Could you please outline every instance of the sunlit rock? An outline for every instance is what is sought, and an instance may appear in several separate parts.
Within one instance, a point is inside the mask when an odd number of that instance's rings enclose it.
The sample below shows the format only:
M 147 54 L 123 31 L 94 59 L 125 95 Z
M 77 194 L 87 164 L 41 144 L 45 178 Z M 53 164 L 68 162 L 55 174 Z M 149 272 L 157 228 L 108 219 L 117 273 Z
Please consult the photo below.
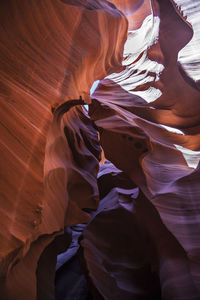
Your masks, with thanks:
M 80 232 L 81 244 L 77 238 L 74 257 L 81 257 L 83 271 L 89 284 L 89 291 L 95 299 L 131 299 L 135 297 L 171 299 L 199 299 L 200 275 L 199 261 L 200 253 L 199 169 L 200 145 L 199 42 L 199 8 L 193 0 L 164 0 L 160 1 L 126 0 L 45 0 L 41 1 L 7 0 L 0 3 L 0 33 L 1 37 L 0 58 L 0 90 L 1 110 L 0 138 L 1 142 L 0 155 L 0 208 L 1 212 L 0 225 L 0 290 L 3 300 L 54 299 L 54 281 L 57 255 L 67 250 L 63 255 L 63 264 L 68 262 L 73 244 L 73 226 L 82 223 Z M 99 79 L 96 91 L 90 91 L 93 83 Z M 85 107 L 89 103 L 89 116 Z M 101 168 L 98 176 L 99 164 Z

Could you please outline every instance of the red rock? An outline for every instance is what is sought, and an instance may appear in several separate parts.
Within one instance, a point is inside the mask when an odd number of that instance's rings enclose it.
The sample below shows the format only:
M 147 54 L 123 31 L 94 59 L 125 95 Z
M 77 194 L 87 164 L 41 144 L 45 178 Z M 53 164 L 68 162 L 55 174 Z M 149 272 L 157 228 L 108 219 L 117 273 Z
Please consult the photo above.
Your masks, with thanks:
M 0 34 L 1 38 L 0 59 L 1 66 L 0 79 L 1 120 L 0 125 L 1 140 L 0 157 L 1 172 L 0 177 L 0 214 L 0 272 L 3 300 L 53 298 L 53 286 L 55 259 L 58 252 L 53 245 L 55 237 L 64 234 L 64 227 L 91 220 L 89 212 L 98 208 L 97 176 L 101 151 L 97 130 L 99 130 L 100 142 L 108 159 L 129 176 L 128 185 L 131 180 L 142 190 L 144 198 L 139 198 L 143 217 L 148 214 L 162 226 L 166 243 L 157 245 L 157 257 L 161 267 L 156 270 L 160 277 L 163 299 L 192 297 L 199 300 L 200 272 L 199 266 L 200 246 L 199 237 L 200 227 L 199 204 L 199 153 L 200 149 L 199 128 L 200 111 L 199 106 L 199 37 L 198 32 L 199 8 L 191 0 L 133 1 L 77 0 L 45 0 L 41 1 L 7 0 L 0 3 Z M 117 240 L 114 232 L 109 245 L 115 255 L 117 277 L 112 275 L 112 258 L 104 243 L 106 237 L 100 225 L 113 220 L 112 203 L 117 204 L 113 212 L 119 214 L 116 230 L 122 225 L 122 234 L 132 227 L 142 226 L 130 209 L 122 208 L 117 195 L 107 210 L 111 212 L 104 223 L 104 213 L 96 214 L 85 235 L 84 246 L 96 256 L 85 253 L 86 264 L 92 266 L 90 275 L 99 293 L 106 299 L 111 300 L 109 283 L 116 287 L 112 297 L 133 297 L 135 285 L 124 281 L 130 274 L 121 262 L 120 245 L 128 242 Z M 37 290 L 37 281 L 48 269 L 50 278 L 49 291 L 44 297 Z M 93 96 L 89 117 L 80 100 L 91 103 L 89 93 L 92 83 L 102 78 Z M 52 263 L 47 269 L 44 255 L 49 248 L 53 248 Z M 140 285 L 142 295 L 152 295 L 151 291 Z M 110 174 L 104 184 L 112 186 Z M 131 253 L 123 252 L 131 262 Z M 141 251 L 144 262 L 147 253 Z M 123 282 L 121 289 L 114 284 Z M 101 262 L 105 258 L 104 264 L 99 265 L 94 260 Z M 145 232 L 152 231 L 150 225 Z M 121 290 L 132 291 L 124 294 Z M 138 249 L 143 248 L 142 241 Z M 157 238 L 151 237 L 152 243 Z M 129 231 L 127 239 L 132 235 Z M 99 243 L 99 251 L 95 249 Z M 144 278 L 148 275 L 144 270 Z

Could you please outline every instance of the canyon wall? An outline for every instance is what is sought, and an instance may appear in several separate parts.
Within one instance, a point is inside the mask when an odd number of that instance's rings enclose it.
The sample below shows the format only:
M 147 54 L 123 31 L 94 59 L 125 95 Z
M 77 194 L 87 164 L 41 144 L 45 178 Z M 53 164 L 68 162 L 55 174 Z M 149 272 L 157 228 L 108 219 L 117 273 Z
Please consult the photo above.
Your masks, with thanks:
M 1 193 L 0 204 L 1 213 L 0 224 L 0 288 L 3 300 L 22 299 L 54 299 L 54 274 L 57 254 L 66 250 L 71 241 L 71 232 L 63 229 L 81 223 L 90 223 L 83 234 L 81 245 L 89 277 L 103 299 L 124 299 L 160 297 L 160 292 L 163 299 L 199 299 L 200 273 L 200 241 L 199 178 L 200 139 L 199 48 L 198 7 L 190 0 L 145 0 L 126 1 L 62 0 L 3 0 L 0 5 L 1 22 L 0 27 L 1 40 L 0 55 L 1 68 L 0 79 L 1 120 L 0 125 L 0 189 Z M 101 82 L 90 100 L 90 88 L 97 78 Z M 107 161 L 103 165 L 101 147 L 104 151 Z M 89 114 L 82 104 L 89 103 Z M 98 183 L 101 177 L 103 182 L 98 189 Z M 98 182 L 99 160 L 101 164 Z

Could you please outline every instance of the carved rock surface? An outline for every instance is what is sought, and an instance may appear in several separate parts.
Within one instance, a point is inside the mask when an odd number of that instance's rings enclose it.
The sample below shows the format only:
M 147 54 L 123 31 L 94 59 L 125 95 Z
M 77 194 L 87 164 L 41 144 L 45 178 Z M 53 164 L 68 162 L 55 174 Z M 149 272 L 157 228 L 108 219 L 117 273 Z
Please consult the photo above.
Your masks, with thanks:
M 199 236 L 200 230 L 199 189 L 200 171 L 199 167 L 200 151 L 199 125 L 200 115 L 199 103 L 200 97 L 198 86 L 199 72 L 197 75 L 195 63 L 199 56 L 197 49 L 199 44 L 198 29 L 195 24 L 200 13 L 196 6 L 190 1 L 177 1 L 181 8 L 177 6 L 175 1 L 148 1 L 152 11 L 143 20 L 140 28 L 130 23 L 130 30 L 124 50 L 124 62 L 125 69 L 120 73 L 108 76 L 100 82 L 93 96 L 94 100 L 90 108 L 90 114 L 100 132 L 102 146 L 105 152 L 105 156 L 119 168 L 127 172 L 131 178 L 141 189 L 145 195 L 156 208 L 165 226 L 172 235 L 169 240 L 175 239 L 174 253 L 182 253 L 185 261 L 185 267 L 188 277 L 184 278 L 182 283 L 177 283 L 175 278 L 179 276 L 181 268 L 174 260 L 175 268 L 170 270 L 170 264 L 168 260 L 165 266 L 167 271 L 161 278 L 163 298 L 178 297 L 199 297 L 200 277 L 200 243 Z M 187 288 L 182 289 L 183 295 L 179 295 L 179 290 L 178 286 Z M 166 289 L 174 291 L 173 295 L 167 294 Z M 130 15 L 134 20 L 134 9 Z M 123 5 L 121 1 L 119 6 L 123 11 Z M 191 289 L 185 283 L 191 282 Z M 140 7 L 138 2 L 138 9 L 142 8 L 142 0 Z M 192 52 L 190 42 L 194 47 Z M 192 285 L 194 281 L 196 288 Z M 192 64 L 194 68 L 192 73 Z
M 200 145 L 199 42 L 199 6 L 190 0 L 139 0 L 113 1 L 99 0 L 3 0 L 0 4 L 0 34 L 1 38 L 0 57 L 0 169 L 0 213 L 0 275 L 3 300 L 54 299 L 54 278 L 55 256 L 69 244 L 70 234 L 64 240 L 55 238 L 64 233 L 64 227 L 90 221 L 89 211 L 97 209 L 98 199 L 97 175 L 101 150 L 96 127 L 99 131 L 101 144 L 108 159 L 129 176 L 125 190 L 131 181 L 142 190 L 133 210 L 133 200 L 124 203 L 124 199 L 130 200 L 129 192 L 119 196 L 119 185 L 110 191 L 110 196 L 105 196 L 109 189 L 101 189 L 103 199 L 98 211 L 92 214 L 92 220 L 85 232 L 82 244 L 89 275 L 98 292 L 106 299 L 131 299 L 135 297 L 160 297 L 156 281 L 152 280 L 152 267 L 160 278 L 162 299 L 199 299 L 200 275 L 200 225 L 199 190 L 200 170 L 199 162 Z M 90 106 L 90 118 L 82 105 L 82 99 L 90 103 L 89 91 L 93 82 L 102 78 Z M 132 247 L 140 239 L 134 258 L 126 242 L 130 238 Z M 147 244 L 146 235 L 150 244 L 156 248 L 150 254 L 144 249 Z M 49 273 L 49 283 L 44 281 L 44 288 L 37 281 Z M 151 278 L 153 287 L 145 285 L 141 278 Z M 115 236 L 118 229 L 119 235 L 127 234 L 121 243 Z M 161 241 L 159 227 L 165 240 L 164 247 Z M 156 252 L 157 262 L 151 260 Z M 123 243 L 127 245 L 126 249 L 120 248 Z M 112 174 L 112 166 L 106 174 Z M 106 228 L 111 222 L 111 226 L 105 233 Z M 110 184 L 110 178 L 103 183 Z M 133 236 L 130 227 L 135 229 Z M 121 12 L 114 5 L 118 6 Z
M 4 299 L 36 299 L 36 275 L 37 263 L 45 248 L 53 241 L 55 236 L 63 234 L 64 226 L 88 221 L 89 215 L 82 208 L 93 209 L 97 207 L 98 195 L 97 184 L 95 179 L 98 169 L 98 158 L 100 150 L 97 138 L 97 134 L 84 108 L 71 108 L 67 101 L 81 98 L 90 103 L 89 91 L 94 80 L 102 78 L 111 73 L 122 69 L 121 60 L 122 60 L 123 44 L 127 36 L 127 19 L 112 5 L 108 5 L 106 1 L 99 1 L 93 6 L 76 1 L 45 0 L 41 1 L 9 0 L 0 2 L 0 33 L 1 37 L 0 60 L 0 112 L 1 116 L 0 129 L 0 164 L 1 168 L 0 181 L 0 189 L 1 193 L 0 204 L 1 215 L 0 222 L 0 274 L 4 287 Z M 26 257 L 31 258 L 31 265 L 27 262 Z M 18 273 L 19 268 L 26 271 Z M 16 289 L 19 281 L 22 285 Z M 112 23 L 112 31 L 108 30 Z
M 104 299 L 159 299 L 159 285 L 158 276 L 156 277 L 152 268 L 154 258 L 153 255 L 153 245 L 146 232 L 140 225 L 137 220 L 135 212 L 135 200 L 138 195 L 138 188 L 133 184 L 126 184 L 129 181 L 127 175 L 113 167 L 111 163 L 106 162 L 103 172 L 101 167 L 98 180 L 99 184 L 100 192 L 103 192 L 99 207 L 97 211 L 93 213 L 91 222 L 83 233 L 83 239 L 81 243 L 83 248 L 89 275 L 92 279 L 94 285 L 98 290 Z M 102 191 L 105 185 L 108 191 Z M 112 172 L 108 173 L 112 168 Z M 108 172 L 106 175 L 105 170 Z

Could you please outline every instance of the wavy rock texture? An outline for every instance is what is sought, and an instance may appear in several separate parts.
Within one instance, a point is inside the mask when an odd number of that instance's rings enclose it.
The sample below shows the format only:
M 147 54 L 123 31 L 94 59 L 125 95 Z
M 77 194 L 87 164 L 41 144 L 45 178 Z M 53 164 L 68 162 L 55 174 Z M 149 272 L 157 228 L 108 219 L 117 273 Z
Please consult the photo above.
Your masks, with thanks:
M 79 101 L 69 104 L 68 100 L 77 99 L 81 96 L 86 102 L 90 102 L 89 91 L 94 80 L 102 78 L 108 74 L 122 69 L 121 63 L 123 48 L 123 42 L 126 38 L 127 28 L 127 20 L 119 11 L 105 1 L 98 1 L 93 7 L 77 1 L 28 1 L 10 0 L 1 2 L 0 12 L 1 24 L 0 28 L 1 42 L 0 54 L 1 70 L 0 74 L 1 90 L 1 122 L 0 126 L 1 136 L 1 152 L 0 157 L 1 173 L 0 180 L 1 200 L 0 240 L 1 238 L 0 265 L 3 299 L 36 299 L 37 292 L 36 285 L 36 274 L 37 264 L 43 251 L 54 239 L 56 235 L 63 234 L 64 226 L 88 221 L 89 215 L 82 208 L 93 209 L 97 207 L 98 193 L 95 179 L 98 169 L 98 158 L 100 149 L 98 145 L 97 134 L 84 108 L 70 108 L 70 104 L 84 104 Z M 114 25 L 112 31 L 108 30 L 110 24 Z
M 140 225 L 137 220 L 135 212 L 135 200 L 138 195 L 138 188 L 128 179 L 127 175 L 113 167 L 110 163 L 106 162 L 105 166 L 101 170 L 98 178 L 101 195 L 101 199 L 99 207 L 97 211 L 93 213 L 92 220 L 83 234 L 83 240 L 80 244 L 83 246 L 89 274 L 103 299 L 159 299 L 160 290 L 158 276 L 156 276 L 152 266 L 155 261 L 153 245 L 146 232 Z M 112 167 L 112 174 L 110 171 Z
M 199 127 L 200 113 L 199 107 L 200 95 L 198 89 L 198 78 L 194 76 L 196 68 L 191 73 L 191 68 L 198 56 L 197 47 L 192 56 L 190 44 L 198 46 L 196 27 L 191 25 L 197 23 L 197 7 L 189 1 L 178 1 L 181 8 L 177 7 L 174 1 L 138 1 L 130 11 L 129 19 L 134 21 L 134 15 L 139 10 L 145 12 L 141 27 L 130 20 L 129 34 L 124 51 L 124 60 L 125 70 L 118 74 L 113 74 L 101 81 L 93 96 L 95 98 L 90 109 L 90 115 L 99 129 L 101 137 L 101 142 L 106 157 L 122 170 L 126 171 L 134 182 L 138 185 L 152 205 L 152 216 L 156 214 L 153 207 L 157 209 L 161 218 L 157 225 L 151 226 L 158 217 L 151 217 L 151 208 L 145 216 L 145 205 L 141 204 L 143 208 L 141 219 L 148 221 L 149 225 L 147 229 L 156 247 L 158 255 L 162 295 L 163 299 L 199 299 L 200 273 L 200 244 L 199 236 L 200 230 L 199 189 L 200 171 L 199 167 L 200 149 Z M 98 222 L 95 230 L 95 220 L 86 236 L 86 250 L 90 241 L 97 243 L 95 236 L 99 229 Z M 102 291 L 102 281 L 97 283 L 94 269 L 90 269 L 91 276 L 100 290 Z M 112 262 L 104 266 L 109 272 L 110 280 L 113 280 Z M 127 14 L 128 3 L 133 3 L 127 1 L 125 7 L 120 1 L 120 8 Z M 104 248 L 99 254 L 99 260 L 108 254 Z M 123 298 L 123 288 L 119 288 L 120 294 L 119 299 Z M 189 23 L 185 20 L 184 14 L 188 14 Z M 112 299 L 110 295 L 105 294 L 105 299 Z M 157 227 L 163 228 L 159 234 Z M 92 264 L 89 259 L 88 265 L 89 269 Z M 102 259 L 97 268 L 102 264 Z M 98 251 L 94 254 L 98 257 Z M 164 248 L 168 249 L 165 254 Z M 181 276 L 185 272 L 186 276 Z
M 97 209 L 98 203 L 97 175 L 101 151 L 96 128 L 100 134 L 100 139 L 106 158 L 127 174 L 124 178 L 109 165 L 104 165 L 108 177 L 101 175 L 104 188 L 100 188 L 101 202 L 84 234 L 82 245 L 89 276 L 100 296 L 106 299 L 156 299 L 160 297 L 159 278 L 161 287 L 161 298 L 166 299 L 199 299 L 200 273 L 199 159 L 200 155 L 199 61 L 199 8 L 194 1 L 186 0 L 145 0 L 126 1 L 84 0 L 3 0 L 0 5 L 1 24 L 0 28 L 1 42 L 0 55 L 1 143 L 0 164 L 1 168 L 0 185 L 1 194 L 0 245 L 1 292 L 4 300 L 23 299 L 54 299 L 54 272 L 57 254 L 63 251 L 70 244 L 70 233 L 64 234 L 64 227 L 91 220 L 89 211 Z M 90 118 L 82 105 L 84 101 L 90 103 L 89 91 L 93 82 L 106 76 L 93 96 L 94 100 L 90 106 Z M 122 64 L 123 47 L 126 39 L 128 25 L 129 31 Z M 113 172 L 118 174 L 114 184 L 111 178 Z M 138 198 L 136 185 L 142 190 Z M 112 3 L 118 6 L 121 12 Z

